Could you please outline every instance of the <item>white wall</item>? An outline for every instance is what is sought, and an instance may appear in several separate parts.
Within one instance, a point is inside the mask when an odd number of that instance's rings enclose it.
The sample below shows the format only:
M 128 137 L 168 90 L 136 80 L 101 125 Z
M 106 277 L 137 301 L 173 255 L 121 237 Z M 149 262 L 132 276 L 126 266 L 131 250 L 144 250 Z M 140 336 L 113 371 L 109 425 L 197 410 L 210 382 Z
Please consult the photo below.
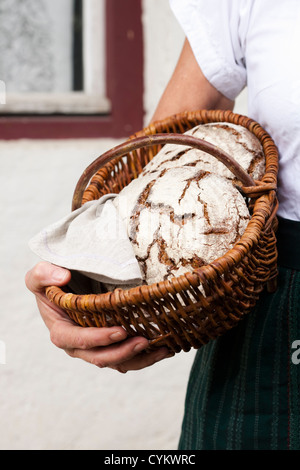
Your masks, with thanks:
M 159 99 L 173 71 L 179 56 L 184 39 L 184 35 L 169 7 L 169 0 L 143 0 L 143 19 L 144 25 L 145 53 L 145 83 L 144 81 L 145 93 L 144 99 L 145 107 L 145 124 L 147 125 L 153 114 Z
M 1 196 L 1 241 L 0 246 L 1 268 L 1 318 L 0 339 L 6 345 L 6 364 L 0 364 L 1 387 L 0 414 L 0 449 L 134 449 L 175 448 L 178 437 L 184 397 L 184 392 L 190 359 L 189 355 L 182 354 L 141 372 L 123 375 L 108 369 L 100 370 L 85 363 L 70 358 L 62 351 L 53 346 L 36 308 L 34 298 L 26 289 L 24 283 L 24 274 L 37 260 L 27 247 L 27 240 L 40 229 L 69 212 L 71 199 L 75 183 L 83 170 L 95 157 L 118 143 L 107 139 L 82 141 L 38 141 L 0 142 L 1 168 L 0 178 Z
M 133 372 L 123 375 L 108 369 L 100 370 L 83 362 L 69 357 L 50 343 L 48 332 L 38 313 L 33 296 L 27 290 L 24 283 L 24 275 L 38 260 L 29 250 L 27 244 L 29 238 L 42 228 L 69 212 L 74 186 L 85 167 L 100 154 L 120 142 L 109 139 L 44 141 L 0 141 L 1 170 L 0 175 L 1 220 L 0 263 L 1 283 L 0 339 L 2 356 L 0 360 L 0 449 L 70 449 L 176 449 L 179 436 L 186 386 L 194 352 L 179 354 L 140 372 Z M 182 33 L 169 11 L 168 0 L 144 0 L 145 48 L 146 57 L 145 82 L 146 122 L 153 112 L 160 95 L 176 62 L 183 38 Z

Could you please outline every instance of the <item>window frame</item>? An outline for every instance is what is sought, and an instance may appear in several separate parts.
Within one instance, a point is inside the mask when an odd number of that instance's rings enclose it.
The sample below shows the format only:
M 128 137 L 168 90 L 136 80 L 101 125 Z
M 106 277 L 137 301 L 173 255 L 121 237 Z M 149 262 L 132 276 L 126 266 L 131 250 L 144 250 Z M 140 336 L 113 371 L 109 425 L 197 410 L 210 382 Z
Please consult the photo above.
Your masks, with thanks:
M 81 54 L 75 55 L 74 50 L 70 56 L 77 61 L 80 66 L 79 74 L 75 74 L 73 81 L 73 88 L 68 91 L 34 92 L 12 92 L 6 93 L 6 105 L 0 107 L 0 115 L 37 114 L 35 115 L 56 114 L 108 114 L 110 111 L 110 102 L 106 96 L 105 81 L 105 29 L 99 25 L 104 24 L 105 4 L 105 0 L 71 0 L 70 5 L 73 1 L 73 14 L 76 7 L 79 9 L 82 17 L 82 31 L 80 25 L 80 39 L 73 30 L 73 41 L 80 41 L 79 47 L 81 49 Z M 70 65 L 74 71 L 74 64 Z
M 23 138 L 33 139 L 88 138 L 110 137 L 117 138 L 126 137 L 142 128 L 144 116 L 143 101 L 143 39 L 142 16 L 142 0 L 105 0 L 105 26 L 106 95 L 110 103 L 110 110 L 104 114 L 89 114 L 85 113 L 77 114 L 8 114 L 0 116 L 0 139 L 18 139 Z

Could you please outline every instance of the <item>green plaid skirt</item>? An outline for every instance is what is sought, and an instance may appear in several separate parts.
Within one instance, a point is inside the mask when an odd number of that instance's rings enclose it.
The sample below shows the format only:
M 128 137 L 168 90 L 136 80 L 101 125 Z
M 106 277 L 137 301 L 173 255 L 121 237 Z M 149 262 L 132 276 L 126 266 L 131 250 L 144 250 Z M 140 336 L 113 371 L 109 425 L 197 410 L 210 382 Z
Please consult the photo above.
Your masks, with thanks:
M 223 336 L 198 349 L 190 375 L 186 397 L 185 410 L 179 446 L 179 450 L 300 450 L 300 251 L 300 224 L 296 227 L 292 224 L 293 233 L 282 236 L 284 228 L 278 234 L 280 261 L 277 292 L 271 294 L 265 291 L 253 311 L 237 326 Z

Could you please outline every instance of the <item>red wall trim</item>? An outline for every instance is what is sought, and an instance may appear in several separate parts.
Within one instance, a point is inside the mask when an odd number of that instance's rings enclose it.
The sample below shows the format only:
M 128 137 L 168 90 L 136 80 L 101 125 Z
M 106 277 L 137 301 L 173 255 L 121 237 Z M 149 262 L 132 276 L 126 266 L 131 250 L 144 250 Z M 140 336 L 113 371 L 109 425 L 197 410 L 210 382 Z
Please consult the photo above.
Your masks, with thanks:
M 143 37 L 141 0 L 106 0 L 106 28 L 107 92 L 112 107 L 110 115 L 83 116 L 65 115 L 50 115 L 45 116 L 35 115 L 26 116 L 10 115 L 0 117 L 0 139 L 9 139 L 28 138 L 32 139 L 113 137 L 118 138 L 127 137 L 142 128 L 144 115 L 143 104 Z

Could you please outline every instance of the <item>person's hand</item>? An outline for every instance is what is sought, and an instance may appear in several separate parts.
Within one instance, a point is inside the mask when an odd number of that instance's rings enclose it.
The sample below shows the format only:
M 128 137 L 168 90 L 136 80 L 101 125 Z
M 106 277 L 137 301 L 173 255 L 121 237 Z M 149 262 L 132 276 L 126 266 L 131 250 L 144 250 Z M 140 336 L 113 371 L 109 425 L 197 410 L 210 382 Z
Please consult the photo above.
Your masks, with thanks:
M 54 345 L 64 350 L 69 356 L 83 360 L 99 367 L 109 367 L 123 373 L 132 370 L 139 370 L 151 365 L 171 355 L 165 347 L 150 352 L 146 351 L 148 344 L 148 340 L 142 337 L 127 338 L 127 332 L 121 327 L 100 328 L 94 327 L 83 328 L 77 325 L 70 319 L 64 311 L 48 300 L 45 294 L 45 287 L 52 285 L 63 286 L 70 281 L 71 273 L 67 270 L 45 262 L 40 262 L 27 273 L 25 279 L 26 286 L 35 296 L 40 313 L 50 333 L 50 338 Z

